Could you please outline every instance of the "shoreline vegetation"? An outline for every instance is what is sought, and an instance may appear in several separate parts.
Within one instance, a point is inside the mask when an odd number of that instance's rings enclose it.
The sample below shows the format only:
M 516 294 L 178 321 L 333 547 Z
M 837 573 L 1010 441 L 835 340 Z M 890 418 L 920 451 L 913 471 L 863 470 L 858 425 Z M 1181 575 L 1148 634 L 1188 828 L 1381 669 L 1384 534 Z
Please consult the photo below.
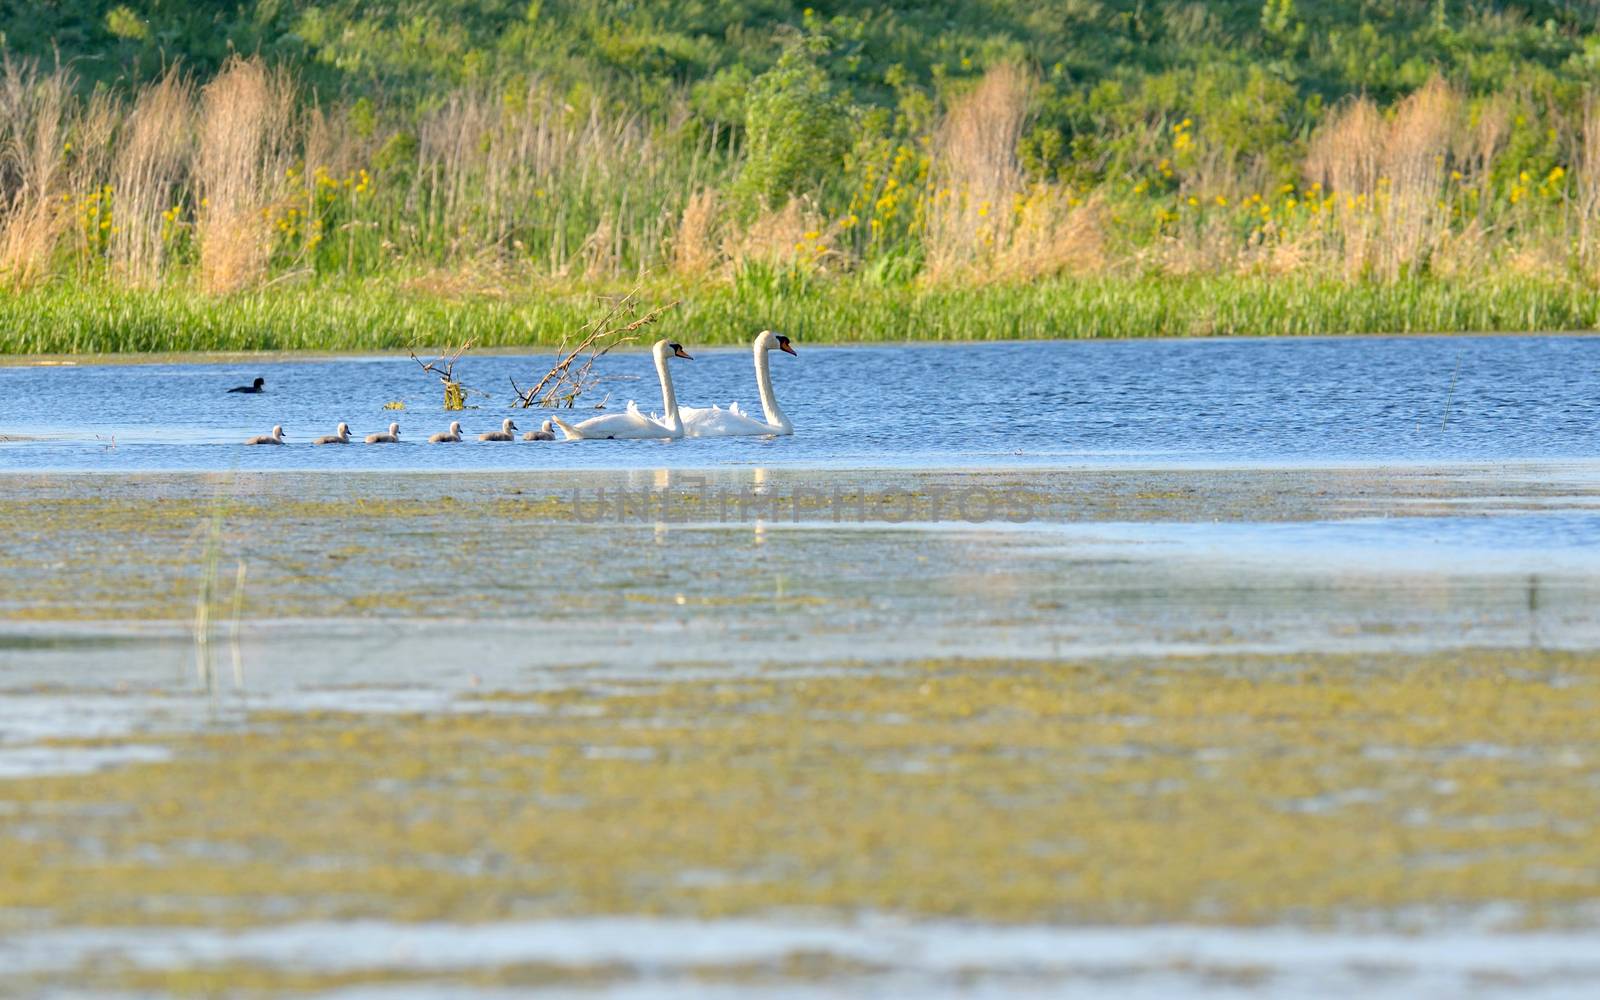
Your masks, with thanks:
M 207 23 L 84 0 L 80 23 L 0 31 L 0 354 L 393 349 L 468 340 L 485 347 L 557 344 L 634 289 L 642 306 L 680 300 L 659 329 L 692 344 L 742 343 L 764 326 L 816 342 L 1592 330 L 1600 315 L 1600 14 L 1428 2 L 1376 12 L 1348 4 L 1168 4 L 1150 18 L 1115 2 L 1071 10 L 1013 0 L 987 29 L 953 8 L 946 19 L 772 9 L 762 38 L 712 30 L 711 15 L 652 3 L 587 16 L 552 1 L 450 22 L 442 10 L 401 23 L 392 11 L 263 3 L 256 19 Z M 47 61 L 47 29 L 71 35 L 82 49 Z M 221 31 L 229 52 L 199 43 Z
M 966 288 L 873 287 L 844 281 L 793 291 L 723 286 L 647 286 L 637 291 L 641 301 L 682 301 L 652 326 L 652 332 L 693 344 L 745 346 L 758 327 L 780 329 L 813 343 L 953 342 L 1044 339 L 1530 332 L 1557 333 L 1591 330 L 1600 325 L 1600 293 L 1580 283 L 1521 279 L 1461 283 L 1427 280 L 1353 285 L 1333 280 L 1206 275 L 1175 277 L 1058 279 L 1033 285 Z M 0 355 L 232 352 L 387 351 L 471 341 L 475 349 L 554 346 L 585 325 L 628 290 L 617 288 L 523 291 L 459 298 L 408 292 L 378 283 L 267 289 L 214 297 L 183 289 L 138 289 L 65 283 L 0 294 Z

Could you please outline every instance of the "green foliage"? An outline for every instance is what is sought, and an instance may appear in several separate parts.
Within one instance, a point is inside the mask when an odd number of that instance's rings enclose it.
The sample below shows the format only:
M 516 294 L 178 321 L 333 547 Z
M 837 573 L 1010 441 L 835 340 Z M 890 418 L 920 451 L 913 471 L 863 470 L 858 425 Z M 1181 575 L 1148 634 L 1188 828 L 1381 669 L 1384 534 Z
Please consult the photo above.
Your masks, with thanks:
M 257 53 L 292 70 L 304 100 L 323 110 L 340 147 L 323 178 L 304 161 L 292 184 L 263 198 L 274 239 L 273 278 L 317 281 L 314 306 L 190 303 L 200 191 L 182 184 L 162 225 L 170 296 L 113 295 L 119 315 L 55 305 L 37 315 L 8 306 L 5 350 L 177 347 L 198 323 L 191 346 L 386 346 L 376 329 L 453 329 L 456 322 L 493 337 L 541 336 L 577 312 L 564 306 L 517 306 L 535 317 L 505 333 L 508 312 L 480 304 L 459 312 L 394 295 L 330 293 L 322 282 L 389 283 L 437 268 L 494 281 L 495 269 L 570 288 L 671 273 L 690 195 L 715 199 L 697 238 L 704 251 L 699 318 L 740 330 L 739 309 L 868 337 L 1010 335 L 1591 326 L 1595 266 L 1590 225 L 1578 215 L 1583 103 L 1600 85 L 1600 7 L 1557 0 L 1368 2 L 1076 0 L 846 0 L 819 8 L 782 0 L 242 0 L 210 5 L 184 0 L 0 0 L 0 52 L 70 67 L 83 88 L 132 92 L 177 63 L 203 82 L 234 53 Z M 1311 136 L 1348 97 L 1369 95 L 1386 111 L 1437 73 L 1467 99 L 1448 157 L 1465 171 L 1440 189 L 1453 236 L 1485 234 L 1478 270 L 1496 270 L 1521 249 L 1550 251 L 1524 295 L 1429 278 L 1426 252 L 1396 272 L 1417 278 L 1389 290 L 1298 275 L 1281 287 L 1224 277 L 1233 270 L 1277 268 L 1271 250 L 1337 257 L 1337 200 L 1303 176 Z M 1043 186 L 1092 217 L 1105 283 L 931 293 L 919 283 L 945 280 L 930 244 L 960 213 L 934 211 L 934 188 L 962 186 L 941 173 L 943 112 L 1000 62 L 1028 67 L 1036 83 L 1016 152 L 1025 174 L 991 209 L 1019 226 L 1023 205 Z M 110 197 L 71 169 L 63 203 L 76 209 L 55 277 L 109 275 Z M 1162 248 L 1220 246 L 1261 251 L 1197 285 L 1163 274 Z M 777 207 L 801 195 L 804 219 L 754 250 L 738 249 L 757 206 Z M 1468 164 L 1485 114 L 1502 123 L 1485 177 Z M 1040 268 L 987 277 L 1020 282 L 1059 271 L 1050 237 L 1037 239 Z M 949 189 L 947 206 L 990 195 Z M 541 160 L 562 134 L 584 138 Z M 519 123 L 550 122 L 536 142 Z
M 376 115 L 372 102 L 366 97 L 361 97 L 354 102 L 350 109 L 349 116 L 350 124 L 356 135 L 362 138 L 371 138 L 377 126 Z
M 1536 101 L 1564 101 L 1572 88 L 1600 80 L 1600 7 L 1557 0 L 1528 0 L 1514 5 L 1418 0 L 1391 3 L 1264 0 L 1150 4 L 1147 0 L 998 0 L 992 3 L 845 0 L 823 11 L 792 0 L 637 0 L 623 5 L 570 0 L 238 0 L 223 5 L 160 0 L 134 4 L 99 0 L 0 0 L 0 33 L 6 53 L 71 64 L 87 86 L 145 82 L 175 62 L 208 76 L 232 53 L 258 53 L 293 67 L 320 99 L 428 107 L 451 87 L 509 77 L 546 79 L 554 90 L 592 96 L 611 109 L 642 109 L 665 121 L 684 100 L 705 125 L 739 128 L 750 114 L 777 124 L 808 106 L 831 111 L 817 130 L 830 154 L 838 113 L 829 100 L 902 111 L 1007 59 L 1039 68 L 1046 86 L 1022 152 L 1034 176 L 1085 179 L 1125 174 L 1139 158 L 1137 126 L 1193 116 L 1233 161 L 1266 155 L 1279 165 L 1298 159 L 1295 143 L 1317 122 L 1321 109 L 1358 92 L 1389 103 L 1438 72 L 1478 95 L 1517 85 Z M 769 155 L 750 175 L 749 186 L 770 197 L 805 175 L 791 141 L 768 133 Z M 807 51 L 796 39 L 829 38 L 827 51 Z
M 838 98 L 826 73 L 816 64 L 809 46 L 797 43 L 786 50 L 774 67 L 753 81 L 746 107 L 746 158 L 738 180 L 738 191 L 747 201 L 779 205 L 790 196 L 814 185 L 821 176 L 836 169 L 849 142 L 848 111 Z
M 696 112 L 704 119 L 724 126 L 742 126 L 745 120 L 747 98 L 753 78 L 748 67 L 741 65 L 734 65 L 720 70 L 710 78 L 696 83 L 691 90 L 691 102 Z
M 730 285 L 652 286 L 642 292 L 648 301 L 682 300 L 654 329 L 690 343 L 743 343 L 753 325 L 773 326 L 816 342 L 845 342 L 1237 335 L 1318 335 L 1333 331 L 1368 332 L 1507 331 L 1592 329 L 1600 324 L 1600 300 L 1582 283 L 1523 279 L 1480 281 L 1411 280 L 1383 285 L 1322 280 L 1303 276 L 1260 278 L 1233 277 L 1061 279 L 1020 286 L 920 289 L 894 279 L 820 283 L 799 271 L 752 264 Z M 398 293 L 392 286 L 327 283 L 306 287 L 280 287 L 220 299 L 181 289 L 145 291 L 109 286 L 91 289 L 55 284 L 0 296 L 0 354 L 277 350 L 402 350 L 415 343 L 456 343 L 469 338 L 481 346 L 552 345 L 593 319 L 596 298 L 587 292 L 453 299 Z
M 106 18 L 106 27 L 109 32 L 118 38 L 137 41 L 146 39 L 149 35 L 149 27 L 134 11 L 125 5 L 119 5 L 108 12 Z

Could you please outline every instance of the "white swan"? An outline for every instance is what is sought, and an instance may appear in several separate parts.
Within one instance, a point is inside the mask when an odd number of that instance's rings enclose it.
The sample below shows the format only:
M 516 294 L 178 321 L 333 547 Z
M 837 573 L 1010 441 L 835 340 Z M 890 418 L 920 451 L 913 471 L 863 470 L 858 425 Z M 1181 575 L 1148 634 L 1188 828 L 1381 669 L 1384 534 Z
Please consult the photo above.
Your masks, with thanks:
M 461 424 L 457 421 L 452 421 L 447 432 L 437 432 L 428 438 L 429 443 L 461 443 Z
M 245 441 L 245 445 L 285 445 L 283 428 L 279 425 L 275 425 L 270 435 L 253 437 Z
M 478 437 L 479 442 L 497 442 L 502 441 L 507 442 L 515 440 L 514 431 L 518 429 L 512 418 L 507 418 L 503 421 L 502 430 L 482 433 Z
M 786 336 L 767 330 L 756 336 L 753 347 L 755 372 L 759 395 L 765 420 L 757 420 L 745 414 L 736 401 L 726 410 L 714 405 L 708 408 L 681 407 L 680 411 L 686 435 L 695 437 L 714 436 L 789 435 L 793 433 L 792 425 L 778 404 L 772 386 L 768 360 L 769 351 L 775 348 L 791 355 L 797 355 Z
M 390 423 L 387 433 L 378 433 L 370 434 L 365 437 L 366 444 L 374 444 L 399 443 L 399 427 L 398 423 Z
M 572 425 L 558 418 L 551 421 L 563 432 L 566 440 L 603 439 L 678 438 L 685 435 L 667 363 L 668 356 L 692 360 L 681 345 L 663 339 L 655 344 L 652 351 L 661 386 L 665 417 L 659 420 L 646 416 L 631 401 L 624 412 L 596 416 Z
M 316 439 L 311 443 L 315 445 L 349 444 L 349 429 L 346 423 L 340 422 L 337 426 L 335 435 L 323 436 Z

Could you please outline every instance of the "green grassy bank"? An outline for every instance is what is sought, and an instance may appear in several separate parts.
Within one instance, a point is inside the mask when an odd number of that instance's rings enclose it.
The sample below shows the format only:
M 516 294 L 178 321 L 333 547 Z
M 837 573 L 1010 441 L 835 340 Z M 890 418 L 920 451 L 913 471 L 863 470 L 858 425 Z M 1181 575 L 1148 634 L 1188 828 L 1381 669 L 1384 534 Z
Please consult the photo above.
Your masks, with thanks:
M 1369 333 L 1558 331 L 1593 329 L 1600 320 L 1600 296 L 1584 283 L 1530 279 L 1353 284 L 1300 278 L 1199 277 L 1058 279 L 1025 286 L 938 288 L 875 285 L 862 281 L 741 281 L 723 285 L 656 285 L 640 290 L 639 301 L 645 307 L 678 301 L 646 335 L 668 335 L 699 344 L 743 342 L 762 327 L 778 328 L 811 342 L 872 342 L 1066 338 Z M 278 287 L 217 298 L 183 290 L 139 291 L 120 287 L 56 284 L 0 296 L 0 351 L 11 355 L 250 350 L 381 350 L 473 340 L 481 347 L 553 344 L 602 315 L 623 289 L 573 288 L 448 297 L 399 289 L 392 284 L 329 284 Z
M 823 340 L 1500 330 L 1589 328 L 1600 274 L 1600 14 L 1574 3 L 1146 3 L 1141 0 L 895 4 L 754 2 L 593 4 L 551 0 L 190 4 L 73 0 L 43 5 L 0 4 L 0 351 L 380 348 L 474 336 L 487 345 L 552 341 L 594 315 L 598 288 L 615 293 L 649 274 L 646 303 L 685 300 L 665 328 L 689 341 L 741 339 L 765 324 Z

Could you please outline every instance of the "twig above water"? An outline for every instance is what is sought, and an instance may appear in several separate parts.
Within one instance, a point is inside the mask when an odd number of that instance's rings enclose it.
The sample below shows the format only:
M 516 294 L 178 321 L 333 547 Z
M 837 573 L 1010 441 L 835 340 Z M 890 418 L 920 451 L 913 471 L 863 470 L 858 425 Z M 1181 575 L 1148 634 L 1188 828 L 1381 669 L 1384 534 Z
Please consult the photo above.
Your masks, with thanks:
M 638 315 L 637 289 L 616 301 L 600 319 L 585 326 L 579 333 L 576 345 L 569 348 L 571 337 L 564 337 L 557 349 L 558 360 L 534 386 L 524 390 L 511 378 L 511 384 L 523 409 L 536 406 L 572 408 L 583 393 L 607 381 L 621 380 L 622 376 L 600 376 L 593 371 L 596 362 L 617 347 L 637 340 L 636 331 L 654 322 L 668 310 L 679 304 L 678 299 Z
M 467 394 L 474 393 L 488 397 L 488 392 L 465 386 L 454 377 L 453 370 L 455 365 L 460 359 L 474 344 L 474 340 L 469 338 L 452 351 L 441 355 L 432 361 L 424 362 L 418 357 L 414 348 L 409 349 L 409 354 L 412 360 L 419 364 L 423 371 L 438 376 L 444 388 L 445 396 L 444 408 L 448 410 L 459 410 L 465 408 Z

